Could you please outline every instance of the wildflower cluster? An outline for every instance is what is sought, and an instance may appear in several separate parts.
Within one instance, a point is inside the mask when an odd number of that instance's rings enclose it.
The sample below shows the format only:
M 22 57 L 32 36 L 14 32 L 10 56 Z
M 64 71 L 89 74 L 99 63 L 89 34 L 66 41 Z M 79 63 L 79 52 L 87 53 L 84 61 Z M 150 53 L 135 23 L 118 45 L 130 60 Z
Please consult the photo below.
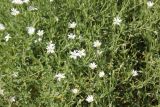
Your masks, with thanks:
M 160 15 L 158 11 L 160 2 L 151 0 L 145 1 L 125 1 L 113 0 L 107 1 L 103 0 L 97 1 L 86 0 L 78 1 L 71 0 L 67 1 L 47 0 L 12 0 L 8 1 L 2 0 L 0 3 L 5 5 L 0 8 L 2 15 L 0 18 L 0 107 L 10 106 L 17 107 L 17 106 L 24 107 L 61 107 L 65 106 L 69 107 L 82 106 L 86 107 L 90 106 L 101 107 L 113 106 L 117 107 L 121 107 L 125 106 L 129 107 L 158 106 L 159 98 L 158 94 L 159 90 L 159 84 L 160 74 L 159 69 L 160 65 L 159 54 L 159 23 Z

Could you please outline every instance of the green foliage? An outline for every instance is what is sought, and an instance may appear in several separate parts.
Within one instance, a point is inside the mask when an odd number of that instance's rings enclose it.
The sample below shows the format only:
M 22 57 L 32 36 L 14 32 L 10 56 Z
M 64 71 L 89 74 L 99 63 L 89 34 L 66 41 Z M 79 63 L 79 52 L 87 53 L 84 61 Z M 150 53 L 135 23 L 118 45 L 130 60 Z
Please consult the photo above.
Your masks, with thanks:
M 6 28 L 4 31 L 0 31 L 0 89 L 4 91 L 4 95 L 0 94 L 0 107 L 146 107 L 159 106 L 160 96 L 160 36 L 159 38 L 160 30 L 160 0 L 153 0 L 154 4 L 152 8 L 147 8 L 147 0 L 54 0 L 51 2 L 48 0 L 32 0 L 27 4 L 18 5 L 14 4 L 9 0 L 0 0 L 0 23 L 4 24 Z M 41 42 L 34 42 L 38 38 L 37 34 L 32 35 L 28 35 L 26 27 L 32 26 L 36 28 L 36 32 L 39 30 L 44 30 L 43 38 Z M 70 58 L 70 52 L 76 49 L 85 49 L 86 55 L 85 57 L 74 59 Z M 55 45 L 55 53 L 48 54 L 46 49 L 47 45 L 51 40 Z M 65 74 L 65 78 L 60 81 L 56 80 L 55 75 L 61 72 Z M 119 16 L 122 20 L 121 25 L 114 25 L 113 21 L 116 16 Z M 11 9 L 16 7 L 20 12 L 20 14 L 16 16 L 11 15 Z M 68 29 L 68 22 L 76 22 L 77 25 L 75 29 Z M 89 104 L 86 100 L 88 95 L 94 95 L 94 101 Z M 98 40 L 103 44 L 97 48 L 93 47 L 93 42 Z M 97 68 L 93 70 L 88 67 L 91 62 L 95 62 L 97 64 Z M 70 41 L 67 36 L 70 33 L 75 33 L 76 38 Z M 28 11 L 28 6 L 34 6 L 39 10 L 32 11 Z M 7 43 L 5 40 L 5 36 L 9 33 L 11 37 Z M 139 71 L 137 76 L 132 76 L 132 70 Z M 99 71 L 104 71 L 105 76 L 101 78 L 99 76 Z M 76 94 L 71 91 L 75 88 L 80 91 Z M 102 51 L 101 55 L 97 55 L 97 50 Z M 11 101 L 12 96 L 15 96 L 15 101 Z

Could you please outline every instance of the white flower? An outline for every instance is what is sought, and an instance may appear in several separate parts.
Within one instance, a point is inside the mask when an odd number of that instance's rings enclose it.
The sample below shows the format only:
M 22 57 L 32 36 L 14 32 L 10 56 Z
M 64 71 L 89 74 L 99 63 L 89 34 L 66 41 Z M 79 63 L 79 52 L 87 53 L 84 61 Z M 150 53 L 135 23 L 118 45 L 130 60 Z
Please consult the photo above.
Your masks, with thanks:
M 59 73 L 55 75 L 55 77 L 58 81 L 62 81 L 60 80 L 65 78 L 65 74 L 63 73 Z
M 99 72 L 99 77 L 101 78 L 105 76 L 105 75 L 104 71 L 100 71 L 102 72 Z
M 156 31 L 153 32 L 157 35 L 158 35 L 158 32 Z
M 1 31 L 5 30 L 5 26 L 1 23 L 0 24 L 0 31 Z
M 71 40 L 75 39 L 76 35 L 72 33 L 68 34 L 68 39 L 73 39 Z
M 101 46 L 101 42 L 98 40 L 96 40 L 93 44 L 93 46 L 97 48 Z
M 29 6 L 28 9 L 28 11 L 32 11 L 39 10 L 37 8 L 33 6 Z
M 11 103 L 16 101 L 16 97 L 14 96 L 10 98 L 10 101 Z
M 115 25 L 120 25 L 122 21 L 120 17 L 119 18 L 118 16 L 114 18 L 113 23 Z
M 78 55 L 80 58 L 84 56 L 86 56 L 85 50 L 83 48 L 82 50 L 78 50 Z
M 27 27 L 27 31 L 29 35 L 33 35 L 35 32 L 35 28 L 33 27 Z
M 70 58 L 77 59 L 77 58 L 79 55 L 78 50 L 74 50 L 73 53 L 71 50 L 70 54 Z
M 41 40 L 42 42 L 42 38 L 38 38 L 39 43 Z
M 152 1 L 148 1 L 147 4 L 148 8 L 149 8 L 153 7 L 154 3 Z
M 0 88 L 0 95 L 4 96 L 2 95 L 4 95 L 4 90 Z
M 138 75 L 138 71 L 136 70 L 132 70 L 132 74 L 133 76 L 137 76 Z
M 19 77 L 18 76 L 18 72 L 15 72 L 11 75 L 15 78 Z
M 82 34 L 81 36 L 80 34 L 78 39 L 81 41 L 83 40 Z
M 29 3 L 31 1 L 29 0 L 23 0 L 23 3 Z
M 54 53 L 55 51 L 54 52 L 55 48 L 55 44 L 52 43 L 52 41 L 50 41 L 47 46 L 46 49 L 47 49 L 47 53 Z
M 44 32 L 44 30 L 38 30 L 37 35 L 39 36 L 43 36 Z
M 85 50 L 83 49 L 81 50 L 75 50 L 70 52 L 70 58 L 77 59 L 79 57 L 80 58 L 84 56 L 86 56 Z
M 68 24 L 68 28 L 70 28 L 74 29 L 75 28 L 77 24 L 74 22 Z
M 38 39 L 34 41 L 35 43 L 40 42 L 42 41 L 42 37 L 39 37 Z
M 98 50 L 97 51 L 97 55 L 101 55 L 103 52 L 104 51 Z
M 50 0 L 50 2 L 53 2 L 53 0 Z
M 7 42 L 11 37 L 10 34 L 7 34 L 5 37 L 5 41 Z
M 21 0 L 12 0 L 12 3 L 15 4 L 23 4 L 23 1 Z
M 59 19 L 56 15 L 55 18 L 56 22 L 60 21 L 59 20 Z
M 35 40 L 34 43 L 37 43 L 38 41 L 39 40 Z
M 95 62 L 93 62 L 89 64 L 89 66 L 92 70 L 93 69 L 97 68 L 97 66 Z
M 19 12 L 21 11 L 16 10 L 18 9 L 12 8 L 11 11 L 11 15 L 15 16 L 21 13 Z
M 79 93 L 79 90 L 77 88 L 75 88 L 70 91 L 73 91 L 71 92 L 75 94 Z
M 86 99 L 87 102 L 90 103 L 94 101 L 94 99 L 93 95 L 88 95 L 88 97 Z

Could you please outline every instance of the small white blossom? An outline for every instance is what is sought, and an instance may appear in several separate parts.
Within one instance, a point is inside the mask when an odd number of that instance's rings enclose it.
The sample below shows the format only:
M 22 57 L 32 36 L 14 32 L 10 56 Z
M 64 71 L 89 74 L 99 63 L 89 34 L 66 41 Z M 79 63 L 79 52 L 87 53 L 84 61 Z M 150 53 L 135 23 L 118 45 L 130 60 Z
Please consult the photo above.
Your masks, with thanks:
M 13 78 L 17 78 L 18 76 L 18 72 L 15 72 L 12 74 Z
M 19 12 L 21 11 L 16 10 L 18 9 L 12 8 L 11 11 L 11 15 L 15 16 L 21 13 Z
M 76 26 L 77 25 L 76 22 L 73 22 L 68 24 L 68 28 L 70 28 L 74 29 Z
M 28 11 L 34 11 L 39 9 L 33 6 L 29 6 L 28 9 Z
M 27 31 L 29 35 L 33 35 L 35 32 L 35 28 L 33 27 L 27 27 Z
M 42 41 L 42 37 L 40 37 L 34 41 L 35 43 L 40 42 Z
M 84 56 L 86 56 L 85 50 L 83 49 L 81 50 L 75 50 L 70 52 L 70 58 L 77 59 L 79 57 L 80 58 Z
M 55 18 L 56 22 L 60 21 L 59 20 L 59 19 L 56 15 Z
M 138 76 L 138 71 L 136 70 L 132 70 L 132 75 L 134 76 Z
M 81 42 L 83 39 L 82 34 L 81 36 L 80 34 L 78 38 Z
M 80 58 L 84 56 L 86 56 L 85 50 L 83 48 L 82 50 L 78 50 L 78 55 Z
M 97 64 L 94 62 L 93 62 L 89 64 L 89 67 L 92 69 L 96 69 L 97 68 Z
M 58 81 L 62 81 L 60 80 L 65 78 L 65 74 L 63 73 L 59 73 L 55 75 L 55 77 Z
M 97 51 L 97 55 L 101 55 L 103 52 L 104 51 L 98 50 Z
M 13 5 L 14 4 L 19 4 L 17 5 L 23 4 L 23 1 L 21 0 L 12 0 Z
M 53 2 L 53 0 L 50 0 L 50 2 Z
M 99 77 L 101 78 L 105 76 L 105 75 L 104 71 L 100 71 L 102 72 L 99 72 Z
M 94 99 L 93 95 L 88 95 L 86 99 L 87 102 L 90 103 L 94 101 Z
M 47 49 L 47 53 L 54 53 L 55 51 L 54 52 L 55 48 L 55 44 L 52 43 L 52 41 L 50 41 L 47 46 L 46 49 Z
M 5 41 L 8 42 L 11 37 L 10 34 L 7 34 L 5 37 Z
M 4 96 L 2 95 L 4 95 L 4 90 L 0 88 L 0 95 Z
M 71 92 L 75 94 L 79 93 L 79 90 L 77 88 L 75 88 L 70 91 L 73 91 Z
M 70 54 L 70 58 L 77 59 L 77 58 L 79 55 L 78 50 L 73 50 L 75 51 L 71 51 Z
M 157 35 L 158 35 L 158 32 L 156 31 L 153 32 Z
M 39 37 L 38 40 L 39 42 L 42 41 L 42 38 Z
M 44 30 L 38 30 L 37 35 L 42 37 L 44 33 Z
M 16 101 L 16 97 L 14 96 L 10 98 L 10 101 L 11 103 Z
M 1 31 L 5 30 L 5 26 L 1 23 L 0 24 L 0 31 Z
M 120 17 L 119 18 L 118 16 L 114 18 L 113 23 L 115 25 L 120 25 L 122 21 Z
M 153 7 L 154 3 L 152 1 L 148 1 L 147 4 L 148 8 L 149 8 Z
M 97 48 L 101 46 L 101 42 L 98 40 L 96 40 L 93 44 L 93 46 Z
M 39 40 L 35 40 L 34 43 L 37 43 L 38 41 Z
M 72 33 L 68 34 L 68 39 L 73 39 L 71 40 L 75 39 L 76 35 Z

